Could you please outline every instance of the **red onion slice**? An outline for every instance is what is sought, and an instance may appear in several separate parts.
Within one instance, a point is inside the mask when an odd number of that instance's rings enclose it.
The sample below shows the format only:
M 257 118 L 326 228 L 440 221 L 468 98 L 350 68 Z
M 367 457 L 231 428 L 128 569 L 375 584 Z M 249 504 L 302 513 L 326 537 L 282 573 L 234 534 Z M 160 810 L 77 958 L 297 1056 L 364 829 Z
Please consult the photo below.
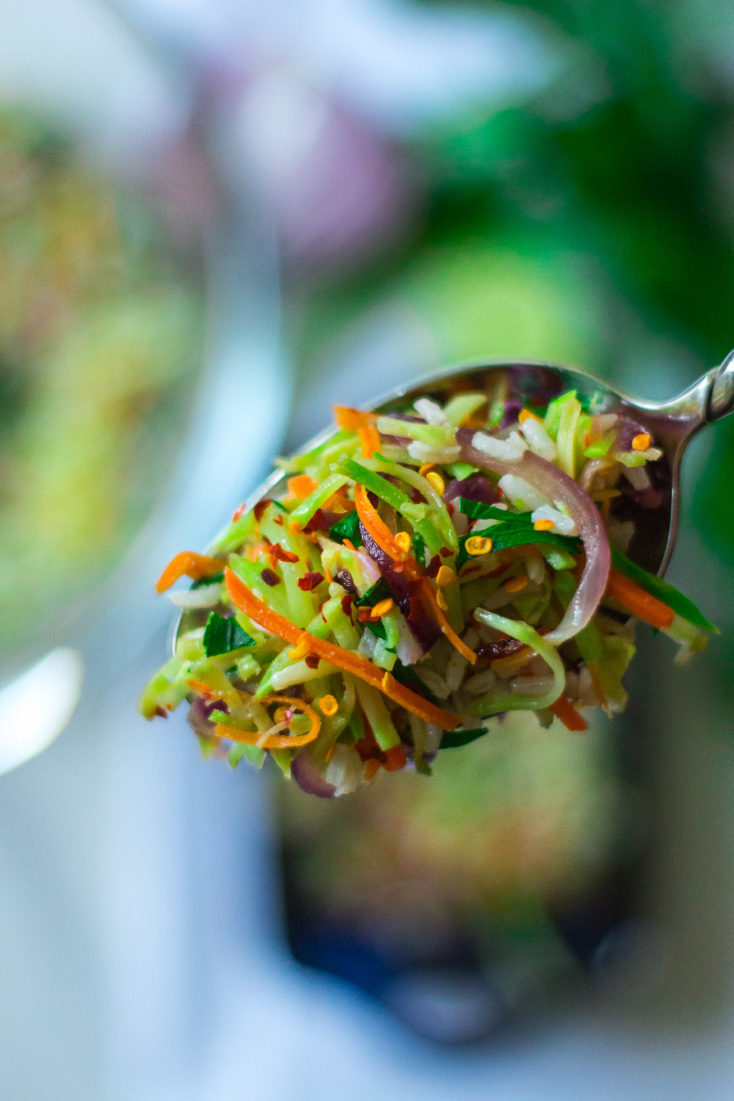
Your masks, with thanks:
M 303 750 L 294 756 L 291 765 L 291 774 L 296 783 L 305 793 L 322 798 L 333 798 L 336 794 L 336 786 L 326 780 L 318 766 L 306 751 Z
M 457 441 L 461 449 L 461 459 L 501 475 L 512 473 L 522 478 L 552 504 L 562 503 L 575 523 L 585 548 L 585 565 L 576 591 L 561 620 L 554 630 L 545 635 L 545 639 L 556 646 L 572 637 L 588 623 L 594 614 L 606 590 L 610 565 L 610 552 L 607 534 L 599 511 L 587 493 L 571 478 L 556 466 L 527 449 L 516 459 L 497 458 L 489 455 L 474 446 L 475 431 L 459 428 L 457 432 Z

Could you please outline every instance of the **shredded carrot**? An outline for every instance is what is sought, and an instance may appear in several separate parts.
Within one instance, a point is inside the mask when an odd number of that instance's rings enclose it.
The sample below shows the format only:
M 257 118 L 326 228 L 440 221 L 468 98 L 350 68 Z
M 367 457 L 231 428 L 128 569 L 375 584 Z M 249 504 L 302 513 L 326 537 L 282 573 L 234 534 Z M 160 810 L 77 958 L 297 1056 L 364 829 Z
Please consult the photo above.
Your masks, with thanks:
M 674 617 L 673 609 L 643 589 L 627 577 L 615 570 L 610 569 L 606 595 L 621 605 L 632 614 L 638 618 L 657 628 L 668 628 L 672 622 Z
M 355 506 L 360 520 L 369 534 L 379 547 L 395 561 L 398 571 L 404 563 L 408 576 L 417 576 L 418 565 L 404 546 L 404 539 L 399 543 L 370 501 L 363 485 L 359 484 L 355 486 L 354 497 Z M 411 561 L 415 569 L 410 569 Z
M 176 555 L 165 568 L 156 585 L 156 592 L 162 593 L 172 586 L 175 582 L 185 575 L 194 580 L 198 580 L 216 575 L 222 571 L 224 563 L 219 559 L 189 551 L 183 551 Z
M 342 669 L 385 692 L 383 684 L 384 671 L 360 655 L 342 648 L 335 644 L 305 632 L 290 621 L 271 609 L 252 593 L 236 574 L 227 568 L 225 572 L 225 581 L 228 594 L 233 603 L 251 619 L 266 630 L 294 646 L 303 640 L 309 652 Z M 454 729 L 461 719 L 426 700 L 394 679 L 390 678 L 388 695 L 393 701 L 417 716 L 446 729 Z
M 279 703 L 291 710 L 300 710 L 311 720 L 311 728 L 302 735 L 283 735 L 276 733 L 269 734 L 258 730 L 247 731 L 226 723 L 215 723 L 214 736 L 232 741 L 253 745 L 266 749 L 288 749 L 301 747 L 315 740 L 321 728 L 321 721 L 315 710 L 302 700 L 294 697 L 274 695 L 267 695 L 258 702 L 265 704 Z M 220 698 L 223 694 L 200 681 L 190 680 L 189 685 L 197 691 L 209 697 Z M 280 721 L 276 714 L 276 723 Z M 278 711 L 284 711 L 283 706 Z
M 406 759 L 405 754 L 401 746 L 394 746 L 384 752 L 385 759 L 382 765 L 386 771 L 394 771 L 402 769 L 406 763 Z
M 380 448 L 380 437 L 375 425 L 376 415 L 358 410 L 350 407 L 334 406 L 334 413 L 337 424 L 340 428 L 357 432 L 360 439 L 362 458 L 370 458 Z
M 380 447 L 380 439 L 379 434 L 374 424 L 368 424 L 358 428 L 358 433 L 361 445 L 362 458 L 371 458 Z
M 560 695 L 551 706 L 551 709 L 555 715 L 569 731 L 576 732 L 580 732 L 588 729 L 588 724 L 576 708 L 566 696 Z
M 225 738 L 229 740 L 257 746 L 264 749 L 284 749 L 297 748 L 315 740 L 318 732 L 313 733 L 313 728 L 305 734 L 301 735 L 265 734 L 256 730 L 252 731 L 246 731 L 228 724 L 217 723 L 213 732 L 216 737 Z
M 376 414 L 365 412 L 354 408 L 334 405 L 334 414 L 337 425 L 342 429 L 358 431 L 362 427 L 372 424 L 376 421 Z
M 221 690 L 216 689 L 204 682 L 194 679 L 189 679 L 187 682 L 188 686 L 190 687 L 200 695 L 206 698 L 215 699 L 224 699 L 224 694 Z
M 477 659 L 477 654 L 465 644 L 452 628 L 443 610 L 440 606 L 430 581 L 412 555 L 406 551 L 389 529 L 370 502 L 365 488 L 360 484 L 355 487 L 355 505 L 361 522 L 366 530 L 381 549 L 393 559 L 397 570 L 404 569 L 407 576 L 420 584 L 421 592 L 442 632 L 451 643 L 470 663 L 474 664 Z
M 370 758 L 365 762 L 364 771 L 364 778 L 366 782 L 370 782 L 375 776 L 379 770 L 381 763 L 378 758 Z
M 303 500 L 318 488 L 318 484 L 309 475 L 301 474 L 288 479 L 288 488 L 289 494 L 299 500 Z

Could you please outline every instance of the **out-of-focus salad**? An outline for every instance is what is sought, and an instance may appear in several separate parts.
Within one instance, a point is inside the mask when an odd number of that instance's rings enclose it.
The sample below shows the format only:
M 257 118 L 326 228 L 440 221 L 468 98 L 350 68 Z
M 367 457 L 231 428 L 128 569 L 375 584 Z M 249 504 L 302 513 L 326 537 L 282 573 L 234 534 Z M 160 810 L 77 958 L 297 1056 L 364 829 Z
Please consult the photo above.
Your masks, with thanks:
M 153 201 L 101 176 L 70 141 L 24 111 L 0 111 L 0 435 L 0 648 L 22 645 L 47 629 L 49 622 L 108 573 L 146 517 L 177 446 L 181 418 L 202 345 L 203 300 L 196 247 L 165 229 Z
M 574 391 L 563 392 L 541 407 L 510 401 L 500 373 L 495 392 L 458 392 L 442 403 L 427 397 L 384 416 L 338 407 L 336 433 L 305 453 L 282 462 L 281 491 L 239 510 L 205 555 L 184 551 L 168 564 L 157 585 L 162 592 L 187 575 L 193 586 L 170 595 L 186 613 L 173 658 L 153 677 L 140 700 L 143 715 L 163 715 L 188 699 L 189 717 L 205 751 L 226 752 L 233 766 L 244 757 L 259 767 L 268 755 L 307 792 L 325 797 L 350 791 L 382 770 L 416 769 L 427 774 L 438 752 L 468 744 L 486 733 L 492 717 L 510 711 L 534 712 L 545 726 L 557 718 L 571 730 L 585 730 L 584 708 L 602 708 L 608 715 L 625 707 L 624 674 L 634 653 L 633 619 L 643 620 L 675 640 L 680 659 L 704 647 L 713 625 L 675 588 L 639 567 L 624 554 L 634 530 L 616 505 L 628 496 L 654 507 L 656 491 L 648 470 L 662 457 L 650 433 L 622 411 L 598 411 Z

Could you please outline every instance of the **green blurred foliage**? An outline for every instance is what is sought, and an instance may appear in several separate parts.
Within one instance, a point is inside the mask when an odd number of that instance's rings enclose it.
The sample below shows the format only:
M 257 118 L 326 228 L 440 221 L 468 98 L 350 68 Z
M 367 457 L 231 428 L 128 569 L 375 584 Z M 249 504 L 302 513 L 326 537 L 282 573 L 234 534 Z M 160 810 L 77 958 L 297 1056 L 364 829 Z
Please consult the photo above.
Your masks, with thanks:
M 305 283 L 295 295 L 293 317 L 306 371 L 357 318 L 396 304 L 416 316 L 433 340 L 437 364 L 482 358 L 531 357 L 583 366 L 642 397 L 670 397 L 725 355 L 734 343 L 734 80 L 729 60 L 734 44 L 734 21 L 730 7 L 707 0 L 605 3 L 600 0 L 544 0 L 531 6 L 473 2 L 469 9 L 523 14 L 544 34 L 562 61 L 549 85 L 526 102 L 502 105 L 477 103 L 448 121 L 413 135 L 401 149 L 422 192 L 418 210 L 399 238 L 385 242 L 367 266 Z M 706 475 L 688 482 L 691 515 L 722 562 L 734 560 L 734 513 L 719 509 L 720 488 L 734 467 L 734 425 L 726 423 L 711 430 Z M 715 510 L 720 518 L 713 532 L 707 521 Z M 426 9 L 446 6 L 426 0 Z
M 149 203 L 99 175 L 72 144 L 27 113 L 7 110 L 0 113 L 0 430 L 0 649 L 18 650 L 65 613 L 82 594 L 87 594 L 117 564 L 151 509 L 174 456 L 203 337 L 203 308 L 198 274 L 168 240 Z

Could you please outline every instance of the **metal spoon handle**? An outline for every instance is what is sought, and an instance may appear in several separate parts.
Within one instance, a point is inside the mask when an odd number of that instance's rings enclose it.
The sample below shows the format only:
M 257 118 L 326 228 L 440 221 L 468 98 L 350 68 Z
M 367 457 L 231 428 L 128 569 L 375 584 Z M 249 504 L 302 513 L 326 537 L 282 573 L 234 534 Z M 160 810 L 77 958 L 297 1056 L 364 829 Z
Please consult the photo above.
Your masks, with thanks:
M 675 448 L 682 448 L 693 435 L 704 426 L 734 411 L 734 350 L 719 365 L 709 370 L 684 391 L 671 401 L 662 403 L 640 404 L 640 408 L 646 408 L 662 417 L 658 428 Z
M 734 410 L 734 350 L 724 360 L 721 365 L 713 369 L 704 376 L 709 385 L 706 405 L 704 414 L 706 422 L 711 422 L 729 414 Z

